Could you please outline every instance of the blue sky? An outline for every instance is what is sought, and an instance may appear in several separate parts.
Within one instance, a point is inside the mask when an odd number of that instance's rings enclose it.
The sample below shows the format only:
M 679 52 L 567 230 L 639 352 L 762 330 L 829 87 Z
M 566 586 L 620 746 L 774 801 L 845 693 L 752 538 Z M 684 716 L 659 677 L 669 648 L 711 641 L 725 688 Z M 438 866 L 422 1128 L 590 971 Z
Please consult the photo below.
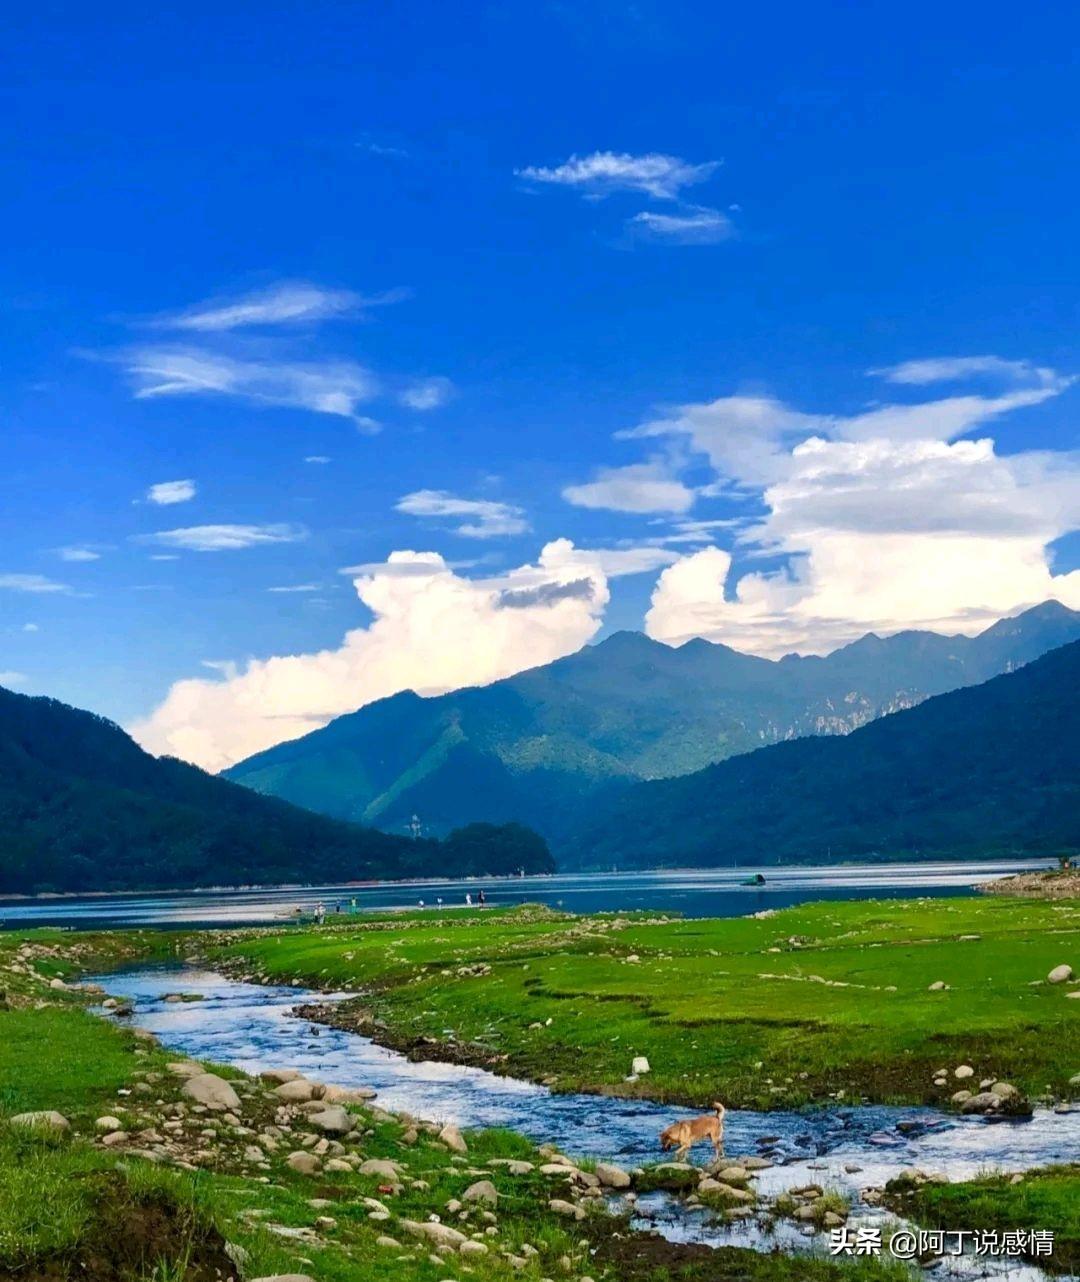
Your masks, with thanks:
M 648 1 L 629 5 L 190 5 L 176 16 L 133 6 L 46 6 L 11 19 L 4 70 L 1 407 L 6 457 L 0 484 L 0 674 L 17 689 L 52 694 L 135 726 L 144 742 L 215 766 L 405 685 L 435 691 L 545 661 L 618 627 L 645 627 L 662 641 L 702 635 L 760 653 L 827 649 L 867 630 L 920 625 L 966 631 L 1051 594 L 1080 606 L 1077 437 L 1076 16 L 1065 5 L 1027 7 L 1023 24 L 983 6 L 760 6 L 751 12 Z

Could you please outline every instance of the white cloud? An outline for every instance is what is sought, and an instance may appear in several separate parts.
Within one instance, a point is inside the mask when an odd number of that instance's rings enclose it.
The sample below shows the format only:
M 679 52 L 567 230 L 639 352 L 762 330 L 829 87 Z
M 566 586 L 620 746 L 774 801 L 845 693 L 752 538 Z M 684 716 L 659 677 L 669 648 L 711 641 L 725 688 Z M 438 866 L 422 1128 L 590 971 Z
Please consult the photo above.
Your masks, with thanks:
M 406 386 L 399 394 L 399 399 L 406 407 L 419 411 L 426 411 L 441 407 L 447 402 L 453 391 L 453 385 L 449 379 L 441 377 L 432 377 L 414 382 Z
M 666 471 L 662 463 L 654 460 L 650 462 L 600 470 L 592 482 L 564 487 L 562 497 L 572 505 L 585 508 L 634 513 L 684 513 L 694 504 L 694 491 Z
M 359 426 L 371 429 L 372 420 L 358 416 L 358 407 L 378 394 L 378 382 L 372 374 L 356 363 L 345 361 L 319 361 L 299 362 L 241 359 L 203 349 L 149 345 L 130 350 L 121 358 L 135 386 L 136 399 L 148 399 L 189 395 L 234 397 L 259 405 L 292 407 L 351 419 Z
M 0 686 L 9 688 L 19 686 L 25 683 L 28 679 L 26 674 L 15 670 L 0 670 Z
M 39 574 L 15 573 L 0 573 L 0 590 L 4 590 L 36 594 L 67 593 L 71 590 L 68 585 L 55 581 Z
M 635 154 L 597 151 L 585 156 L 572 155 L 566 162 L 553 167 L 531 166 L 516 171 L 518 176 L 534 182 L 558 185 L 581 190 L 588 197 L 599 198 L 618 191 L 631 191 L 644 193 L 658 199 L 676 199 L 683 188 L 703 182 L 715 172 L 721 162 L 690 163 L 674 156 L 659 153 Z
M 1060 382 L 1059 376 L 1050 368 L 1034 366 L 1030 361 L 1010 360 L 991 355 L 969 357 L 945 357 L 917 359 L 868 371 L 872 375 L 880 376 L 895 384 L 919 385 L 984 376 L 1002 379 L 1053 385 Z
M 582 555 L 594 561 L 608 579 L 655 571 L 678 560 L 680 555 L 670 549 L 653 544 L 639 544 L 626 547 L 599 549 L 582 549 Z
M 147 491 L 146 498 L 152 504 L 164 506 L 173 505 L 192 500 L 196 494 L 196 486 L 194 481 L 189 479 L 183 479 L 152 484 Z
M 304 463 L 314 465 L 324 465 L 328 464 L 332 461 L 329 456 L 317 455 L 307 456 L 303 459 Z
M 159 708 L 131 731 L 152 752 L 174 754 L 212 769 L 220 769 L 265 748 L 320 727 L 334 717 L 407 688 L 429 695 L 468 685 L 485 684 L 518 671 L 552 661 L 581 647 L 597 633 L 608 598 L 606 578 L 592 555 L 561 539 L 545 546 L 537 562 L 490 580 L 471 580 L 454 573 L 438 554 L 400 551 L 354 583 L 360 600 L 375 616 L 372 624 L 349 632 L 336 650 L 248 661 L 217 680 L 198 678 L 176 682 Z M 507 606 L 506 593 L 519 593 Z
M 316 592 L 321 590 L 322 585 L 315 583 L 301 583 L 303 584 L 276 586 L 272 586 L 266 589 L 269 593 L 284 594 L 303 594 Z
M 307 531 L 301 526 L 279 523 L 262 525 L 240 524 L 212 524 L 172 529 L 141 536 L 138 541 L 199 552 L 213 552 L 245 549 L 263 545 L 299 542 L 307 537 Z
M 468 518 L 453 528 L 455 533 L 472 538 L 487 538 L 519 534 L 527 531 L 529 527 L 521 508 L 504 502 L 489 500 L 476 500 L 460 498 L 445 491 L 421 490 L 403 496 L 395 505 L 397 511 L 423 518 Z
M 907 627 L 970 633 L 1025 606 L 1054 597 L 1080 609 L 1080 572 L 1053 574 L 1050 549 L 1055 540 L 1080 525 L 1080 453 L 1039 451 L 1000 456 L 991 440 L 952 439 L 973 425 L 1063 391 L 1068 381 L 1052 375 L 1043 386 L 997 397 L 956 397 L 909 406 L 890 406 L 855 416 L 804 415 L 766 398 L 729 398 L 706 405 L 682 407 L 677 416 L 641 434 L 683 433 L 714 462 L 721 478 L 758 493 L 765 515 L 737 525 L 735 550 L 747 557 L 772 556 L 779 567 L 758 571 L 733 568 L 732 552 L 714 546 L 694 552 L 663 571 L 646 622 L 650 636 L 673 643 L 700 636 L 773 657 L 791 651 L 822 653 L 871 631 L 890 633 Z
M 353 315 L 368 308 L 399 301 L 409 295 L 405 290 L 392 290 L 378 295 L 366 296 L 347 290 L 327 288 L 303 281 L 283 281 L 264 289 L 235 297 L 208 300 L 183 311 L 156 318 L 153 324 L 158 328 L 214 333 L 249 327 L 318 322 Z
M 631 230 L 653 239 L 681 245 L 696 245 L 717 244 L 735 237 L 735 227 L 731 219 L 719 210 L 694 205 L 684 213 L 670 214 L 642 211 L 627 220 Z
M 100 559 L 101 553 L 92 547 L 84 545 L 75 545 L 57 548 L 57 555 L 63 561 L 71 563 L 88 563 Z

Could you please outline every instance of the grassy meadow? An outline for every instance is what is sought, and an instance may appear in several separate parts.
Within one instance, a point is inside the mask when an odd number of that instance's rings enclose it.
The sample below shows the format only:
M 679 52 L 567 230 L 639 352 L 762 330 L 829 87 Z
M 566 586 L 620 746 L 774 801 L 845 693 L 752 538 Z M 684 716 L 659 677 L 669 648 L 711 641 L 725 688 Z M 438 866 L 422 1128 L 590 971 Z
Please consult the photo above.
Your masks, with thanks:
M 642 915 L 564 916 L 542 909 L 410 913 L 325 927 L 219 934 L 208 958 L 260 979 L 358 991 L 338 1016 L 390 1043 L 549 1082 L 559 1089 L 609 1091 L 703 1104 L 719 1097 L 731 1106 L 779 1107 L 837 1098 L 944 1104 L 959 1085 L 951 1069 L 969 1063 L 976 1078 L 1007 1079 L 1032 1097 L 1075 1094 L 1068 1080 L 1080 1071 L 1080 1002 L 1069 999 L 1075 985 L 1046 983 L 1048 972 L 1063 963 L 1080 966 L 1080 901 L 966 898 L 816 903 L 749 918 L 676 921 Z M 627 1082 L 635 1056 L 648 1057 L 651 1072 Z M 933 1083 L 941 1069 L 949 1070 L 945 1086 Z

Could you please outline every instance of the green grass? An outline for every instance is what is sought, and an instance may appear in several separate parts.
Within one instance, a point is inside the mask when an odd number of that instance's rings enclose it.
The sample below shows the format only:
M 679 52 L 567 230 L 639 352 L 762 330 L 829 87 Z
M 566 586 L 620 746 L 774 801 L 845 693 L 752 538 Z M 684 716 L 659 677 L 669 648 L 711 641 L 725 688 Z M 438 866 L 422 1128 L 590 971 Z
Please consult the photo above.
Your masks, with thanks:
M 889 1186 L 891 1204 L 918 1222 L 934 1228 L 983 1230 L 1052 1229 L 1054 1233 L 1054 1252 L 1051 1258 L 1040 1257 L 1037 1262 L 1044 1268 L 1070 1273 L 1080 1271 L 1080 1164 L 1047 1168 L 1026 1174 L 1020 1182 L 1013 1184 L 1011 1176 L 992 1176 L 950 1184 L 925 1184 L 912 1189 L 898 1182 Z
M 961 1083 L 933 1086 L 934 1070 L 970 1063 L 979 1077 L 1006 1078 L 1030 1094 L 1070 1094 L 1068 1079 L 1080 1069 L 1077 1051 L 1080 1003 L 1067 1000 L 1065 986 L 1040 984 L 1050 969 L 1065 960 L 1080 969 L 1080 902 L 974 898 L 809 904 L 761 918 L 651 922 L 639 916 L 572 918 L 534 909 L 508 913 L 416 915 L 316 929 L 231 934 L 216 955 L 262 978 L 363 992 L 353 1013 L 385 1022 L 385 1039 L 405 1047 L 422 1037 L 440 1040 L 443 1054 L 575 1089 L 612 1090 L 705 1105 L 718 1096 L 730 1104 L 779 1107 L 833 1097 L 942 1103 Z M 647 1055 L 653 1071 L 635 1085 L 625 1082 L 633 1055 Z M 937 979 L 949 985 L 945 992 L 928 991 Z

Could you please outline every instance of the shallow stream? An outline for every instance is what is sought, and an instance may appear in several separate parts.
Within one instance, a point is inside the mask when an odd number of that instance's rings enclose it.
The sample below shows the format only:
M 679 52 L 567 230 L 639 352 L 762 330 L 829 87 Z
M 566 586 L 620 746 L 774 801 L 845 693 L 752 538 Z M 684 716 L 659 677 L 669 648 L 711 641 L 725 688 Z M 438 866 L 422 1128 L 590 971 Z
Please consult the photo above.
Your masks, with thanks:
M 253 1074 L 269 1068 L 294 1068 L 313 1078 L 343 1086 L 369 1086 L 377 1090 L 380 1107 L 467 1128 L 506 1127 L 577 1157 L 609 1158 L 627 1167 L 659 1161 L 658 1132 L 686 1110 L 656 1102 L 580 1094 L 554 1094 L 541 1086 L 474 1068 L 434 1062 L 415 1062 L 356 1033 L 311 1024 L 293 1013 L 296 1005 L 328 996 L 296 987 L 253 985 L 194 968 L 150 967 L 98 977 L 112 995 L 133 1000 L 135 1023 L 155 1033 L 163 1044 L 192 1057 L 229 1064 Z M 1080 1109 L 1062 1113 L 1039 1109 L 1030 1120 L 991 1121 L 915 1108 L 863 1106 L 810 1111 L 728 1111 L 724 1143 L 729 1159 L 762 1154 L 776 1164 L 759 1173 L 754 1186 L 763 1198 L 810 1182 L 845 1192 L 854 1202 L 850 1225 L 882 1223 L 882 1213 L 861 1203 L 860 1191 L 915 1168 L 961 1180 L 989 1170 L 1016 1171 L 1077 1159 L 1080 1154 Z M 754 1219 L 725 1224 L 662 1194 L 639 1201 L 639 1218 L 672 1240 L 771 1248 L 824 1246 L 820 1235 L 814 1244 L 792 1223 L 768 1232 Z M 1019 1264 L 945 1257 L 937 1271 L 1029 1282 L 1044 1278 L 1042 1271 Z M 202 1001 L 165 1002 L 166 993 L 202 993 Z

